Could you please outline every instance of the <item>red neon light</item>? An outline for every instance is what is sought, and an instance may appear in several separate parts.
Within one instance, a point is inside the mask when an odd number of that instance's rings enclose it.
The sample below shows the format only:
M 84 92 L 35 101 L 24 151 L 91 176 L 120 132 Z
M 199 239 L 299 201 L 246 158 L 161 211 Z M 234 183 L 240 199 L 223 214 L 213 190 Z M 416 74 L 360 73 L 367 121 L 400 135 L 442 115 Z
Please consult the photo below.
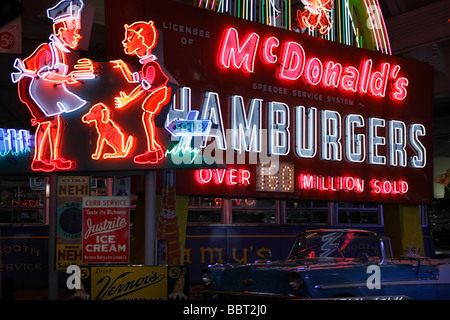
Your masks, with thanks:
M 348 66 L 343 69 L 345 69 L 345 73 L 342 77 L 340 83 L 340 88 L 344 90 L 349 91 L 357 92 L 357 85 L 359 81 L 359 72 L 356 68 L 349 66 Z
M 391 83 L 391 89 L 394 91 L 390 93 L 390 98 L 394 100 L 402 100 L 406 98 L 407 94 L 406 86 L 407 88 L 409 81 L 405 78 L 401 78 L 397 81 Z M 397 65 L 392 68 L 391 73 L 391 78 L 396 78 L 400 70 L 400 66 Z
M 105 159 L 112 158 L 123 158 L 128 156 L 133 145 L 133 137 L 129 135 L 126 141 L 121 128 L 111 119 L 110 110 L 107 106 L 102 103 L 98 103 L 91 108 L 82 118 L 82 122 L 95 125 L 98 135 L 95 153 L 91 156 L 95 161 L 101 158 Z M 114 151 L 114 153 L 105 153 L 106 145 L 109 145 Z
M 169 78 L 165 75 L 152 52 L 157 43 L 158 38 L 158 34 L 153 21 L 145 22 L 140 21 L 129 25 L 125 25 L 125 37 L 122 43 L 124 47 L 124 52 L 128 55 L 135 55 L 140 58 L 140 62 L 143 66 L 138 73 L 132 73 L 126 63 L 121 60 L 111 61 L 115 64 L 114 68 L 119 68 L 126 79 L 132 83 L 138 84 L 134 90 L 128 94 L 120 91 L 120 96 L 115 98 L 116 108 L 122 108 L 142 97 L 145 97 L 141 105 L 143 110 L 142 122 L 147 138 L 147 151 L 134 157 L 134 162 L 138 164 L 157 164 L 165 157 L 163 148 L 157 140 L 155 129 L 154 118 L 169 101 L 171 96 L 171 90 L 167 85 Z
M 61 138 L 63 125 L 62 124 L 62 117 L 58 115 L 51 120 L 38 122 L 38 126 L 35 135 L 35 151 L 33 160 L 30 168 L 34 171 L 39 171 L 50 172 L 56 170 L 69 170 L 75 168 L 75 161 L 67 160 L 60 156 Z
M 218 185 L 227 184 L 225 185 L 232 186 L 240 185 L 245 186 L 250 185 L 250 179 L 251 175 L 249 170 L 243 169 L 200 169 L 195 171 L 195 179 L 198 183 L 202 184 L 206 184 L 211 182 Z
M 316 58 L 310 58 L 306 63 L 305 70 L 304 74 L 306 82 L 312 85 L 317 85 L 321 81 L 323 73 L 323 68 L 322 64 L 320 60 Z
M 408 192 L 409 186 L 407 182 L 402 180 L 397 181 L 385 180 L 372 179 L 369 183 L 369 185 L 371 189 L 371 193 L 380 194 L 404 194 Z
M 278 47 L 279 45 L 279 41 L 277 38 L 273 37 L 269 37 L 264 41 L 263 45 L 262 56 L 262 60 L 267 63 L 276 63 L 277 59 L 277 57 L 273 52 L 274 48 Z
M 372 74 L 370 83 L 369 92 L 374 95 L 384 97 L 385 95 L 387 82 L 389 74 L 390 67 L 390 63 L 384 63 L 381 68 L 381 71 L 377 71 Z
M 343 251 L 355 238 L 356 233 L 352 232 L 348 232 L 346 237 L 345 240 L 340 249 L 340 251 Z
M 343 69 L 341 64 L 339 63 L 335 63 L 332 61 L 328 61 L 330 62 L 325 63 L 324 73 L 322 79 L 323 85 L 327 87 L 338 87 L 339 85 L 339 79 L 341 78 L 342 70 Z
M 337 191 L 352 191 L 360 193 L 364 192 L 364 179 L 356 177 L 326 176 L 326 177 L 318 175 L 304 174 L 300 174 L 298 177 L 298 181 L 300 189 L 305 190 L 315 190 L 336 192 Z
M 334 5 L 334 0 L 301 0 L 305 5 L 305 10 L 303 11 L 297 10 L 297 20 L 301 28 L 308 27 L 311 31 L 318 30 L 322 34 L 327 34 L 331 27 L 333 22 L 330 16 L 330 12 L 331 12 Z
M 305 52 L 302 46 L 295 42 L 286 42 L 282 47 L 282 58 L 281 63 L 277 71 L 277 77 L 282 79 L 293 80 L 297 80 L 301 75 L 303 71 L 304 67 L 305 56 Z
M 358 84 L 358 88 L 361 93 L 367 93 L 367 89 L 369 84 L 370 75 L 373 63 L 371 59 L 362 62 L 360 66 L 360 76 L 359 78 L 360 80 Z
M 233 28 L 228 28 L 225 32 L 222 40 L 221 49 L 219 52 L 218 63 L 220 67 L 229 68 L 242 69 L 247 72 L 252 73 L 254 69 L 254 64 L 257 46 L 259 41 L 259 37 L 256 33 L 252 33 L 247 36 L 241 46 L 240 44 L 237 30 Z
M 288 41 L 281 45 L 276 37 L 270 36 L 262 41 L 262 45 L 258 49 L 259 37 L 256 33 L 248 34 L 243 42 L 239 42 L 239 35 L 237 29 L 229 28 L 225 30 L 222 42 L 218 52 L 218 66 L 226 68 L 239 69 L 246 73 L 254 72 L 256 52 L 260 49 L 260 58 L 264 63 L 277 65 L 275 74 L 277 78 L 289 81 L 296 81 L 302 78 L 307 85 L 320 85 L 330 88 L 337 88 L 351 92 L 358 92 L 362 94 L 369 94 L 376 97 L 385 97 L 388 88 L 390 92 L 388 96 L 393 100 L 404 100 L 407 95 L 408 79 L 400 76 L 400 65 L 391 66 L 388 62 L 380 64 L 379 69 L 375 69 L 371 59 L 362 60 L 358 68 L 350 65 L 343 65 L 339 62 L 331 61 L 322 62 L 318 57 L 306 57 L 305 50 L 298 42 Z M 387 82 L 392 84 L 387 87 Z

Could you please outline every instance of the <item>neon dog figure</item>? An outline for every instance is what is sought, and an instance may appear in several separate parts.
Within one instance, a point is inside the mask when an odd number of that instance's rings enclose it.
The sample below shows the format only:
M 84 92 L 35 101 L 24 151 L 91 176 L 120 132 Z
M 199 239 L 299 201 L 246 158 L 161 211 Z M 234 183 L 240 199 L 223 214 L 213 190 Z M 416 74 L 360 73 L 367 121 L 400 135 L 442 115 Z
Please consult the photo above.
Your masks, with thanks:
M 97 145 L 95 153 L 91 156 L 95 161 L 101 158 L 105 159 L 112 158 L 123 158 L 128 156 L 133 145 L 133 137 L 129 136 L 125 144 L 125 137 L 118 125 L 111 120 L 110 115 L 110 111 L 108 107 L 102 103 L 98 103 L 91 108 L 82 118 L 82 122 L 95 125 L 98 135 Z M 114 150 L 114 153 L 104 153 L 107 144 Z
M 127 55 L 136 55 L 143 66 L 139 72 L 132 73 L 126 64 L 121 60 L 110 61 L 115 64 L 114 68 L 119 68 L 128 82 L 136 84 L 134 90 L 128 94 L 120 91 L 120 96 L 115 98 L 116 108 L 121 108 L 143 96 L 144 99 L 141 105 L 143 110 L 142 121 L 147 138 L 147 151 L 134 157 L 134 162 L 138 164 L 155 164 L 161 161 L 165 155 L 163 148 L 158 142 L 156 136 L 154 118 L 169 101 L 171 96 L 171 90 L 167 85 L 169 78 L 165 75 L 160 66 L 156 61 L 156 56 L 152 54 L 152 49 L 156 46 L 158 38 L 158 33 L 152 21 L 147 22 L 136 22 L 130 25 L 125 25 L 125 38 L 122 43 L 124 47 L 124 50 Z

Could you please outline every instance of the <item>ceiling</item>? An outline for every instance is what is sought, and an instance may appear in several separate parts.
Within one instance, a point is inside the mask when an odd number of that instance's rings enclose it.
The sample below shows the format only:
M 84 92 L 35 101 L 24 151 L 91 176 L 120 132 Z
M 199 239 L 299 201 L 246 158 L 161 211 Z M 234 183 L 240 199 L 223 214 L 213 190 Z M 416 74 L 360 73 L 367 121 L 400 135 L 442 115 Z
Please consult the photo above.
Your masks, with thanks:
M 435 143 L 435 155 L 450 156 L 450 0 L 378 0 L 385 19 L 393 54 L 432 65 L 434 69 L 434 91 L 435 97 L 434 105 L 435 125 L 434 129 Z M 32 52 L 37 45 L 47 38 L 51 31 L 51 26 L 44 15 L 46 9 L 55 4 L 57 0 L 22 0 L 22 14 L 23 52 Z M 90 58 L 99 61 L 105 58 L 105 22 L 104 7 L 108 0 L 84 0 L 87 9 L 91 10 L 93 21 L 91 36 L 86 46 L 87 54 Z M 16 0 L 1 0 L 0 9 L 0 16 L 6 12 Z M 193 3 L 193 0 L 175 0 L 179 2 Z M 302 0 L 292 0 L 292 4 L 300 3 Z

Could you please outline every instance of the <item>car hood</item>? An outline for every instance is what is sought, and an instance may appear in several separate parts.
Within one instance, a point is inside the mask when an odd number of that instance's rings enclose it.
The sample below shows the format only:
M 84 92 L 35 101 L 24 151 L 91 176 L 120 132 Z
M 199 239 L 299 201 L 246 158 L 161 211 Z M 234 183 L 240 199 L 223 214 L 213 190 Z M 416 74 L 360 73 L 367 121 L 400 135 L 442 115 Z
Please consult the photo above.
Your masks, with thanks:
M 339 267 L 360 265 L 365 264 L 360 260 L 352 259 L 334 258 L 309 258 L 299 259 L 285 260 L 262 262 L 258 262 L 247 264 L 233 264 L 217 265 L 216 267 L 220 268 L 224 271 L 229 270 L 255 270 L 262 269 L 264 270 L 269 268 L 273 269 L 291 271 L 298 271 L 308 269 L 313 269 L 330 268 Z M 214 269 L 215 266 L 210 266 L 210 269 Z
M 308 270 L 329 269 L 353 267 L 360 266 L 362 263 L 358 261 L 339 258 L 313 258 L 311 259 L 303 259 L 276 261 L 271 261 L 263 263 L 243 264 L 231 264 L 211 266 L 208 269 L 215 275 L 215 282 L 211 289 L 221 291 L 251 292 L 258 293 L 283 294 L 290 291 L 289 284 L 289 274 L 296 273 Z

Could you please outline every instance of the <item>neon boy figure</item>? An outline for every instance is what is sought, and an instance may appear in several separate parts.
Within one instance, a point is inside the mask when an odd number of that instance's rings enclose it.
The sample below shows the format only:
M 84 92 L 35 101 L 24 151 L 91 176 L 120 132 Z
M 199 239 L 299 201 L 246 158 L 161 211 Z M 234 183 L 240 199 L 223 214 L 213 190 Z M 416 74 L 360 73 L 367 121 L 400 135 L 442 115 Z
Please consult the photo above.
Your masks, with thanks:
M 122 108 L 135 101 L 139 98 L 143 98 L 142 107 L 143 112 L 142 119 L 143 126 L 147 137 L 147 151 L 134 157 L 134 162 L 138 164 L 155 164 L 161 161 L 165 155 L 165 151 L 162 146 L 158 143 L 155 130 L 154 118 L 170 100 L 171 89 L 167 85 L 169 78 L 162 70 L 160 65 L 156 61 L 157 57 L 151 53 L 156 46 L 158 38 L 158 33 L 152 21 L 147 22 L 136 22 L 130 25 L 125 25 L 125 38 L 122 42 L 126 55 L 136 55 L 142 65 L 141 71 L 132 73 L 126 63 L 121 60 L 111 61 L 115 64 L 114 68 L 120 68 L 124 76 L 128 82 L 136 84 L 136 87 L 128 94 L 120 91 L 120 96 L 115 98 L 116 108 Z
M 334 0 L 301 0 L 305 6 L 305 10 L 303 12 L 299 10 L 297 12 L 297 20 L 301 28 L 306 27 L 312 31 L 317 28 L 321 34 L 327 34 L 331 27 L 333 22 L 330 16 L 330 12 L 332 11 L 334 4 Z
M 84 6 L 83 0 L 62 0 L 55 6 L 47 10 L 47 15 L 53 22 L 53 30 L 48 43 L 41 44 L 29 57 L 23 60 L 17 58 L 13 66 L 19 71 L 11 74 L 13 83 L 18 83 L 19 98 L 28 108 L 32 116 L 31 123 L 37 126 L 35 137 L 35 152 L 31 166 L 32 170 L 50 172 L 56 170 L 69 170 L 75 166 L 75 161 L 63 158 L 60 154 L 60 150 L 63 140 L 63 133 L 64 121 L 62 114 L 72 112 L 84 106 L 86 101 L 71 92 L 67 85 L 80 84 L 79 79 L 88 79 L 94 77 L 92 60 L 86 59 L 80 59 L 72 72 L 69 73 L 69 67 L 66 54 L 77 49 L 80 38 L 80 14 Z

